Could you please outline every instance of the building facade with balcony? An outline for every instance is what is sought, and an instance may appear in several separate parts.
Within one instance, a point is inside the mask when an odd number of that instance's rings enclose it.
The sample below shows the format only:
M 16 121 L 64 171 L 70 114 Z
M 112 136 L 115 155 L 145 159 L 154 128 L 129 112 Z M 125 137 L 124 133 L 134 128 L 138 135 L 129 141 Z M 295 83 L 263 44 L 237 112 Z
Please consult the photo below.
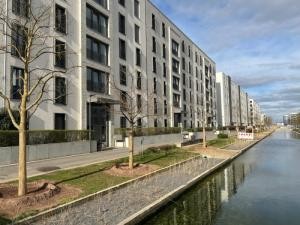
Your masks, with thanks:
M 142 106 L 137 125 L 141 127 L 174 127 L 195 128 L 205 126 L 211 127 L 216 126 L 216 87 L 215 62 L 193 42 L 153 4 L 147 0 L 84 0 L 76 3 L 68 0 L 56 0 L 50 3 L 49 18 L 49 36 L 53 37 L 49 42 L 55 50 L 66 53 L 58 57 L 46 55 L 34 66 L 53 69 L 73 68 L 72 70 L 59 74 L 49 82 L 49 92 L 46 97 L 51 100 L 42 103 L 30 120 L 28 129 L 87 129 L 92 128 L 95 132 L 97 140 L 104 146 L 114 146 L 114 128 L 128 128 L 128 123 L 120 111 L 120 99 L 126 93 L 132 92 L 137 105 Z M 13 100 L 14 106 L 18 106 L 19 100 L 18 92 L 21 86 L 20 78 L 24 70 L 18 58 L 11 53 L 0 54 L 0 63 L 3 68 L 0 73 L 0 89 Z M 21 11 L 26 12 L 26 8 L 17 1 L 2 0 L 8 15 L 17 20 L 25 18 Z M 40 6 L 49 6 L 49 1 L 43 0 L 32 0 L 34 10 Z M 3 37 L 2 44 L 9 46 L 10 40 Z M 0 103 L 3 107 L 2 99 Z

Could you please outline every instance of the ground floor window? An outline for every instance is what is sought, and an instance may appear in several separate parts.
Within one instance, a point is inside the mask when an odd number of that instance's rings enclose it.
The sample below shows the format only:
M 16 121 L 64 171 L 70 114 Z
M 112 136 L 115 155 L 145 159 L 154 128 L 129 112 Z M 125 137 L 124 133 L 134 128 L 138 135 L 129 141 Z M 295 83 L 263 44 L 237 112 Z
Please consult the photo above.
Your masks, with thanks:
M 55 120 L 54 125 L 54 129 L 57 130 L 65 130 L 66 128 L 66 115 L 63 113 L 55 113 L 54 120 Z

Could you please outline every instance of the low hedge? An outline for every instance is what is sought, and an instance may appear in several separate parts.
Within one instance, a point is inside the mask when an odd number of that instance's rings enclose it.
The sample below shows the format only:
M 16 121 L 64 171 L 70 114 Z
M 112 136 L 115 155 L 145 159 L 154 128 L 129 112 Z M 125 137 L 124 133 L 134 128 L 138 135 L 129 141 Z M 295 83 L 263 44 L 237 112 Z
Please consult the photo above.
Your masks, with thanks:
M 157 135 L 170 134 L 179 133 L 181 132 L 181 128 L 174 127 L 176 128 L 135 128 L 134 131 L 134 135 L 135 137 L 144 136 L 150 136 Z M 115 134 L 118 135 L 122 135 L 123 137 L 128 136 L 129 136 L 130 130 L 129 128 L 116 128 L 115 130 Z
M 220 133 L 219 135 L 218 133 L 218 138 L 223 139 L 227 139 L 229 137 L 228 134 Z
M 71 142 L 85 140 L 89 140 L 89 131 L 87 130 L 29 130 L 31 131 L 27 131 L 27 144 L 30 145 L 44 144 L 55 143 Z M 19 144 L 19 135 L 18 131 L 2 131 L 4 130 L 0 131 L 0 147 L 14 146 L 18 146 Z

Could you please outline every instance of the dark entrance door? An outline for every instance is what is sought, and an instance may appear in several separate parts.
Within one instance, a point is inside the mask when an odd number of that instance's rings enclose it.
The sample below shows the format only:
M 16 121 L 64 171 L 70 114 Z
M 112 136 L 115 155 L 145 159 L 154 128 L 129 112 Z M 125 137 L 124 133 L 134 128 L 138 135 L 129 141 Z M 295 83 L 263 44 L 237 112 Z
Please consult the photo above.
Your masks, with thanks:
M 108 139 L 109 138 L 108 131 L 109 110 L 109 106 L 101 104 L 92 103 L 91 108 L 91 128 L 93 131 L 93 138 L 98 141 L 97 142 L 98 149 L 100 150 L 105 147 L 107 147 L 109 142 Z M 87 119 L 88 129 L 89 127 L 89 117 L 90 113 L 89 112 L 89 104 L 87 104 Z
M 181 113 L 174 113 L 174 127 L 179 127 L 179 125 L 181 122 Z

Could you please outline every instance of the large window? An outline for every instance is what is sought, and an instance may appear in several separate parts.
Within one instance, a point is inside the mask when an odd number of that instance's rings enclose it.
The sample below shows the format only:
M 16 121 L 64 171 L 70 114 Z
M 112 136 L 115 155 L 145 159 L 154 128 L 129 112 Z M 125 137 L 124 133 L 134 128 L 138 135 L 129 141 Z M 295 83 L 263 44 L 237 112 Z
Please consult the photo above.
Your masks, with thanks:
M 142 81 L 141 72 L 138 71 L 137 74 L 137 89 L 140 90 L 142 89 Z
M 95 61 L 105 65 L 108 65 L 108 45 L 98 40 L 91 37 L 87 36 L 87 58 Z
M 134 14 L 136 18 L 140 18 L 140 4 L 138 0 L 134 0 Z
M 136 48 L 136 64 L 137 66 L 141 66 L 141 50 L 138 48 Z
M 166 37 L 166 30 L 165 23 L 162 23 L 162 37 Z
M 87 90 L 90 91 L 106 94 L 108 94 L 109 85 L 108 78 L 108 74 L 104 72 L 88 67 L 87 70 Z
M 64 42 L 57 40 L 55 42 L 55 65 L 56 67 L 65 68 L 66 66 L 66 44 Z
M 57 130 L 65 130 L 66 128 L 66 115 L 63 113 L 55 113 L 54 120 L 55 120 L 54 123 L 54 129 Z
M 26 42 L 27 40 L 25 31 L 23 27 L 19 25 L 15 24 L 14 23 L 12 27 L 11 42 L 11 54 L 15 56 L 20 57 L 25 55 L 25 50 Z
M 139 26 L 135 24 L 135 41 L 136 43 L 140 43 L 140 27 Z
M 119 39 L 119 57 L 124 60 L 126 60 L 126 44 L 125 40 Z
M 178 53 L 179 45 L 176 41 L 172 40 L 172 53 L 176 56 L 178 56 Z
M 66 94 L 67 96 L 66 87 L 66 79 L 62 77 L 56 77 L 55 80 L 55 103 L 60 104 L 66 105 Z
M 126 66 L 122 65 L 120 65 L 120 73 L 119 71 L 120 75 L 120 84 L 125 86 L 127 85 L 126 70 Z
M 21 94 L 23 91 L 23 82 L 22 78 L 24 75 L 24 69 L 19 68 L 15 67 L 12 67 L 11 76 L 11 98 L 14 99 L 19 99 L 21 98 Z
M 16 15 L 24 17 L 27 17 L 28 15 L 28 11 L 29 7 L 28 9 L 29 3 L 28 5 L 28 0 L 12 0 L 12 12 Z
M 66 33 L 66 9 L 56 4 L 55 9 L 55 26 L 56 30 L 62 33 Z
M 142 96 L 138 94 L 137 97 L 137 107 L 140 112 L 142 108 Z
M 166 58 L 166 46 L 167 45 L 163 44 L 163 50 L 162 48 L 163 54 L 162 55 L 165 60 Z
M 152 14 L 152 29 L 155 30 L 156 28 L 156 19 L 154 14 Z
M 174 76 L 173 77 L 173 87 L 174 89 L 179 91 L 179 89 L 180 79 L 178 77 Z
M 120 117 L 120 128 L 126 128 L 126 124 L 127 122 L 125 117 Z
M 177 94 L 173 94 L 173 105 L 176 107 L 180 107 L 180 95 Z
M 95 31 L 99 32 L 101 34 L 106 37 L 108 36 L 108 17 L 104 15 L 97 10 L 88 5 L 87 4 L 86 20 L 87 26 Z
M 179 73 L 179 61 L 177 61 L 177 60 L 173 58 L 172 61 L 172 71 L 178 73 Z
M 107 0 L 93 0 L 96 2 L 106 9 L 107 9 L 108 3 L 107 5 Z
M 119 4 L 123 6 L 124 8 L 125 6 L 125 0 L 118 0 Z
M 125 35 L 126 33 L 126 21 L 125 16 L 119 13 L 119 32 Z

